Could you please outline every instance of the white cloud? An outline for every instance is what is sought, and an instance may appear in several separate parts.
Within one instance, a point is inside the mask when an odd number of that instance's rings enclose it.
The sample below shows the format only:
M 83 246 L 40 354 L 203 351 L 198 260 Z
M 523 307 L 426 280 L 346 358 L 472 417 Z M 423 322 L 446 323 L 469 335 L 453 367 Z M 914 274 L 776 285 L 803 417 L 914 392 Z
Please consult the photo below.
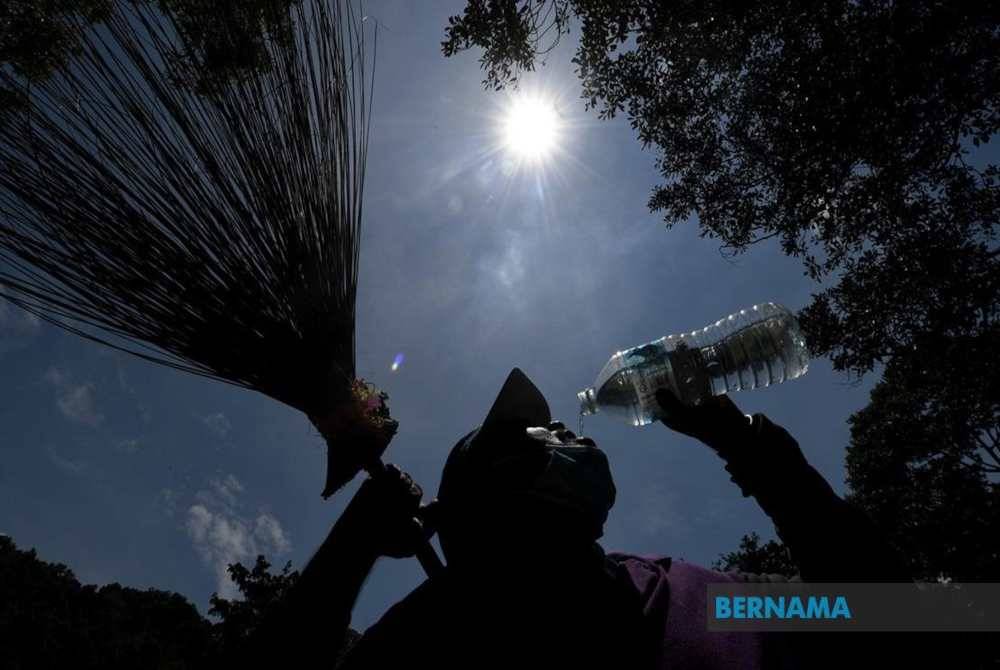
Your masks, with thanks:
M 244 489 L 242 485 L 234 475 L 230 474 L 221 480 L 217 479 L 210 480 L 210 490 L 200 492 L 196 495 L 200 496 L 204 501 L 231 509 L 235 507 L 237 503 L 237 494 L 242 493 Z
M 291 543 L 277 518 L 266 512 L 260 512 L 255 516 L 247 516 L 240 511 L 239 494 L 244 493 L 244 487 L 233 474 L 223 478 L 210 480 L 208 488 L 196 493 L 197 503 L 190 506 L 187 511 L 186 530 L 203 561 L 213 569 L 217 579 L 217 590 L 222 598 L 233 599 L 240 595 L 238 589 L 228 575 L 227 568 L 229 564 L 240 562 L 250 567 L 258 554 L 273 555 L 291 552 Z M 176 498 L 172 491 L 160 496 L 171 502 Z
M 227 437 L 232 427 L 231 423 L 223 413 L 219 412 L 201 417 L 202 422 L 216 435 L 223 439 Z
M 93 383 L 74 384 L 71 380 L 69 375 L 53 366 L 43 375 L 43 380 L 55 388 L 57 392 L 56 404 L 64 416 L 72 421 L 96 427 L 103 422 L 104 416 L 97 410 L 94 396 L 96 387 Z
M 267 546 L 271 546 L 276 553 L 284 553 L 290 551 L 291 546 L 280 524 L 276 518 L 268 514 L 262 514 L 257 517 L 256 522 L 255 535 L 257 539 Z

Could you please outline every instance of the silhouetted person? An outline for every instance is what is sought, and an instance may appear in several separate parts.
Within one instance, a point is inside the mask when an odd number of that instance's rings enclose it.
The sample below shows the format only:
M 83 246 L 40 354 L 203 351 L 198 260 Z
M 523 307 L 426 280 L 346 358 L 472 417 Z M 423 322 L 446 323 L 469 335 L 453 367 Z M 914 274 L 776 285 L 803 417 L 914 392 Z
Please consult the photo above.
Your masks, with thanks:
M 362 584 L 379 556 L 412 556 L 418 543 L 436 529 L 447 561 L 445 573 L 425 582 L 388 611 L 346 653 L 341 668 L 701 668 L 824 667 L 843 649 L 844 634 L 801 636 L 706 632 L 707 583 L 748 580 L 783 580 L 779 577 L 716 572 L 680 561 L 605 553 L 597 542 L 616 494 L 606 457 L 590 438 L 578 437 L 551 418 L 544 396 L 517 368 L 510 375 L 481 427 L 464 436 L 451 452 L 444 469 L 436 503 L 420 508 L 421 490 L 398 468 L 365 482 L 302 575 L 293 593 L 248 647 L 253 663 L 287 666 L 300 662 L 329 668 L 348 630 L 351 610 Z M 770 516 L 805 580 L 821 582 L 910 581 L 900 561 L 861 512 L 844 502 L 806 461 L 792 436 L 761 414 L 747 417 L 724 395 L 695 408 L 684 406 L 667 392 L 658 394 L 668 427 L 703 441 L 724 460 L 734 482 Z M 829 641 L 828 650 L 801 641 L 817 637 Z M 872 667 L 857 659 L 856 667 Z

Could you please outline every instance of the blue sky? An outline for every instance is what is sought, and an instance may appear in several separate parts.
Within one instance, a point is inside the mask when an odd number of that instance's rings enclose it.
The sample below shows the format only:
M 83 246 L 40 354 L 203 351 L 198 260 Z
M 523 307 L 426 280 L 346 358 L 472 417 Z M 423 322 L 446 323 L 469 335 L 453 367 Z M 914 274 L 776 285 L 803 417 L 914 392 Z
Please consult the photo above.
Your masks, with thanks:
M 589 385 L 613 351 L 700 326 L 757 302 L 772 300 L 798 310 L 817 289 L 776 246 L 765 244 L 734 260 L 721 257 L 718 242 L 700 238 L 694 220 L 669 231 L 644 205 L 658 179 L 652 153 L 642 151 L 626 121 L 602 122 L 584 111 L 571 65 L 571 39 L 524 85 L 555 97 L 565 128 L 557 156 L 540 169 L 519 166 L 496 145 L 506 94 L 483 91 L 476 52 L 444 60 L 439 47 L 447 17 L 461 11 L 463 3 L 370 3 L 368 11 L 381 25 L 358 295 L 358 371 L 388 391 L 400 429 L 387 454 L 433 494 L 449 448 L 482 419 L 511 368 L 521 367 L 547 396 L 554 416 L 576 429 L 576 392 Z M 82 581 L 177 590 L 206 612 L 212 591 L 233 592 L 223 575 L 225 563 L 265 553 L 275 565 L 304 566 L 360 483 L 325 502 L 321 499 L 326 447 L 303 415 L 254 393 L 153 366 L 48 327 L 0 301 L 0 530 L 47 560 L 66 563 Z M 710 562 L 750 531 L 773 537 L 772 526 L 751 500 L 742 497 L 710 450 L 657 424 L 636 429 L 600 415 L 588 418 L 584 429 L 608 454 L 620 493 L 602 543 L 608 549 Z M 816 359 L 805 378 L 733 397 L 746 413 L 764 412 L 796 436 L 810 461 L 842 492 L 848 415 L 865 405 L 874 376 L 857 385 Z M 422 575 L 416 561 L 382 559 L 368 581 L 354 614 L 354 626 L 363 629 L 418 583 Z M 406 357 L 398 372 L 389 371 L 397 352 Z

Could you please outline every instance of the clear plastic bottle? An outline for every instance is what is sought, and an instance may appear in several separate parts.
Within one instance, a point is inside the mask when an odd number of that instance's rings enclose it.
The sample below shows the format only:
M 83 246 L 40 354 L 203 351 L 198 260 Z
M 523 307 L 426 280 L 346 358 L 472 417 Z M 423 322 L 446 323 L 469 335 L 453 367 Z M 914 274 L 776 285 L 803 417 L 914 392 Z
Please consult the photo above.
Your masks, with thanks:
M 799 377 L 807 371 L 809 357 L 805 341 L 794 315 L 781 305 L 769 302 L 741 310 L 702 329 L 679 335 L 672 335 L 614 354 L 598 375 L 594 385 L 578 394 L 581 405 L 580 415 L 590 415 L 599 411 L 619 418 L 637 426 L 648 425 L 659 418 L 659 407 L 655 397 L 656 389 L 668 387 L 684 402 L 694 405 L 711 396 L 763 387 Z

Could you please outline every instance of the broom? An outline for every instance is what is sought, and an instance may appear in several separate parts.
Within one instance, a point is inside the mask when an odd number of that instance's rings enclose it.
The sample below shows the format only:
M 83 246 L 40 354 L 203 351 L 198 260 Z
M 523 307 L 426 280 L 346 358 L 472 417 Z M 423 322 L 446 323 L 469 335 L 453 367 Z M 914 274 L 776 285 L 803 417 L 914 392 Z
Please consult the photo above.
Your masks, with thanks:
M 355 307 L 364 178 L 371 115 L 371 65 L 376 45 L 349 0 L 105 0 L 102 10 L 83 15 L 68 9 L 56 17 L 69 45 L 64 59 L 45 75 L 27 76 L 11 63 L 0 63 L 0 197 L 0 285 L 7 300 L 61 328 L 153 362 L 262 393 L 305 413 L 327 442 L 327 474 L 322 496 L 328 498 L 363 469 L 376 476 L 384 470 L 380 458 L 396 430 L 384 393 L 355 375 Z M 427 542 L 417 554 L 429 575 L 442 565 Z

